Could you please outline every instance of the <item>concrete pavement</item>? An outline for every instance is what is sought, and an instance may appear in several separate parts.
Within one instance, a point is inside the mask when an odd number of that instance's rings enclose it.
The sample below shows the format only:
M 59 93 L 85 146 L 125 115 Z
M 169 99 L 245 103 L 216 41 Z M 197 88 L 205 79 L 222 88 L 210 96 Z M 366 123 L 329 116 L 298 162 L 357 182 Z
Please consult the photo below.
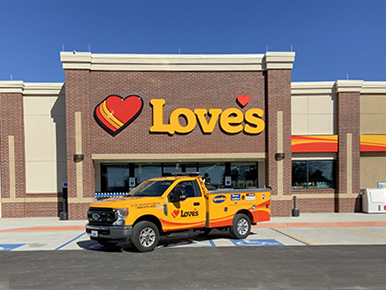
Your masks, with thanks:
M 266 227 L 324 227 L 347 226 L 386 226 L 386 214 L 349 213 L 301 213 L 299 217 L 272 217 L 271 221 L 261 223 L 253 227 L 263 228 Z M 88 220 L 61 220 L 57 217 L 33 217 L 31 218 L 0 218 L 0 233 L 5 232 L 30 232 L 53 231 L 58 231 L 83 230 Z
M 304 246 L 323 245 L 386 245 L 386 214 L 344 213 L 301 213 L 299 217 L 272 217 L 270 222 L 261 223 L 253 227 L 251 235 L 246 240 L 233 240 L 228 236 L 227 232 L 213 231 L 208 237 L 194 236 L 183 239 L 171 239 L 161 238 L 159 248 L 190 247 L 222 247 L 245 246 L 285 246 L 300 245 Z M 78 250 L 82 249 L 95 250 L 104 249 L 101 245 L 89 239 L 85 232 L 86 220 L 62 221 L 54 217 L 46 218 L 0 218 L 0 251 L 24 251 L 47 250 Z

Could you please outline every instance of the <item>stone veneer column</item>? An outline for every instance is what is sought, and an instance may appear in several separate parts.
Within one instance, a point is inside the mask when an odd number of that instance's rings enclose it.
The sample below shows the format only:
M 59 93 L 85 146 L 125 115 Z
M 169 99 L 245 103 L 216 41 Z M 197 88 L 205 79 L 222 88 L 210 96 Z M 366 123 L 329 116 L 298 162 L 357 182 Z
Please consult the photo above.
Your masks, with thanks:
M 291 196 L 292 190 L 291 181 L 292 177 L 291 146 L 291 74 L 292 62 L 290 68 L 283 67 L 279 68 L 274 66 L 275 58 L 275 54 L 267 52 L 265 60 L 266 66 L 266 123 L 267 156 L 266 163 L 266 184 L 272 188 L 271 192 L 272 196 L 272 215 L 277 216 L 289 216 L 291 213 Z M 284 153 L 284 159 L 278 158 L 277 153 Z
M 337 103 L 336 113 L 337 119 L 338 146 L 337 167 L 337 179 L 335 199 L 335 212 L 353 212 L 358 205 L 357 200 L 360 189 L 360 92 L 364 81 L 339 80 L 335 84 L 335 88 Z
M 8 82 L 0 82 L 0 124 L 1 132 L 0 136 L 1 156 L 1 205 L 2 203 L 1 217 L 25 217 L 26 213 L 24 200 L 26 191 L 26 180 L 25 169 L 24 128 L 23 93 L 24 83 L 21 81 L 10 81 Z

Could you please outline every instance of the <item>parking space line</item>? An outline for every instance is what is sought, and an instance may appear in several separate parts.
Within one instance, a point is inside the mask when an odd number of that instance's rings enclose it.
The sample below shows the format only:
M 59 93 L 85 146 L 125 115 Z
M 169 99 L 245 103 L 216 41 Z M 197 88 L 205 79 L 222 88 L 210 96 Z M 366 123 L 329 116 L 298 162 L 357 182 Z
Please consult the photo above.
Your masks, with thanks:
M 211 246 L 212 247 L 216 247 L 216 245 L 213 240 L 209 240 L 209 242 Z
M 314 244 L 308 242 L 293 236 L 285 232 L 275 228 L 271 228 L 271 229 L 284 235 L 299 242 L 309 246 L 313 246 Z
M 376 237 L 383 239 L 386 239 L 386 237 L 384 237 L 373 234 L 358 230 L 345 227 L 340 227 L 340 228 L 356 232 L 371 236 Z
M 60 246 L 53 250 L 59 250 L 67 245 L 81 237 L 87 233 L 85 232 L 84 232 L 75 238 L 71 240 Z

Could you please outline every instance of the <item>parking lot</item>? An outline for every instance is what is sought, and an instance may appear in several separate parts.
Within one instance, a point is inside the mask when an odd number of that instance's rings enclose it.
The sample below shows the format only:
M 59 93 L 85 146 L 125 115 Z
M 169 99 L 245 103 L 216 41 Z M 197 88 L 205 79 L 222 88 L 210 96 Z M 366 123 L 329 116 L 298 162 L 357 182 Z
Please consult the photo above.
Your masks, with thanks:
M 193 235 L 183 238 L 161 238 L 158 248 L 149 253 L 136 253 L 129 244 L 121 244 L 113 249 L 106 248 L 89 239 L 85 232 L 85 221 L 60 221 L 54 218 L 0 219 L 0 289 L 126 289 L 211 289 L 340 289 L 385 289 L 384 270 L 386 235 L 386 217 L 382 215 L 354 214 L 303 214 L 298 218 L 287 217 L 283 218 L 273 217 L 271 222 L 263 223 L 253 227 L 251 235 L 245 240 L 233 240 L 227 232 L 213 231 L 208 235 Z
M 252 228 L 252 232 L 246 240 L 232 240 L 228 233 L 214 230 L 208 236 L 200 235 L 191 235 L 186 237 L 169 239 L 162 237 L 158 246 L 158 250 L 188 247 L 253 247 L 286 246 L 350 245 L 386 245 L 386 217 L 382 215 L 354 214 L 304 214 L 299 218 L 272 218 L 271 222 L 261 224 Z M 59 221 L 54 218 L 34 218 L 30 219 L 0 219 L 0 251 L 47 251 L 70 250 L 104 250 L 104 247 L 89 239 L 84 229 L 85 221 Z M 130 251 L 130 243 L 120 244 L 120 248 Z

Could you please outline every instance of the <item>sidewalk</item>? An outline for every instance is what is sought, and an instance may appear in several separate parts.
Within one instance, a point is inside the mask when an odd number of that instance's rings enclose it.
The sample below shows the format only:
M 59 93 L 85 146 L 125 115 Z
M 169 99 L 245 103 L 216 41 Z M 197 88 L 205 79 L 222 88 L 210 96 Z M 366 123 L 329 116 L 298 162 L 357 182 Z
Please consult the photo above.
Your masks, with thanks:
M 11 232 L 26 232 L 59 231 L 84 231 L 88 220 L 61 220 L 57 217 L 33 217 L 29 218 L 0 218 L 0 233 Z
M 386 226 L 386 214 L 347 213 L 300 213 L 300 217 L 272 217 L 271 221 L 261 223 L 252 227 L 265 228 L 269 228 L 304 227 L 337 227 Z M 21 232 L 74 231 L 83 231 L 88 220 L 71 220 L 63 221 L 56 217 L 43 217 L 41 218 L 0 218 L 0 233 L 13 232 Z

